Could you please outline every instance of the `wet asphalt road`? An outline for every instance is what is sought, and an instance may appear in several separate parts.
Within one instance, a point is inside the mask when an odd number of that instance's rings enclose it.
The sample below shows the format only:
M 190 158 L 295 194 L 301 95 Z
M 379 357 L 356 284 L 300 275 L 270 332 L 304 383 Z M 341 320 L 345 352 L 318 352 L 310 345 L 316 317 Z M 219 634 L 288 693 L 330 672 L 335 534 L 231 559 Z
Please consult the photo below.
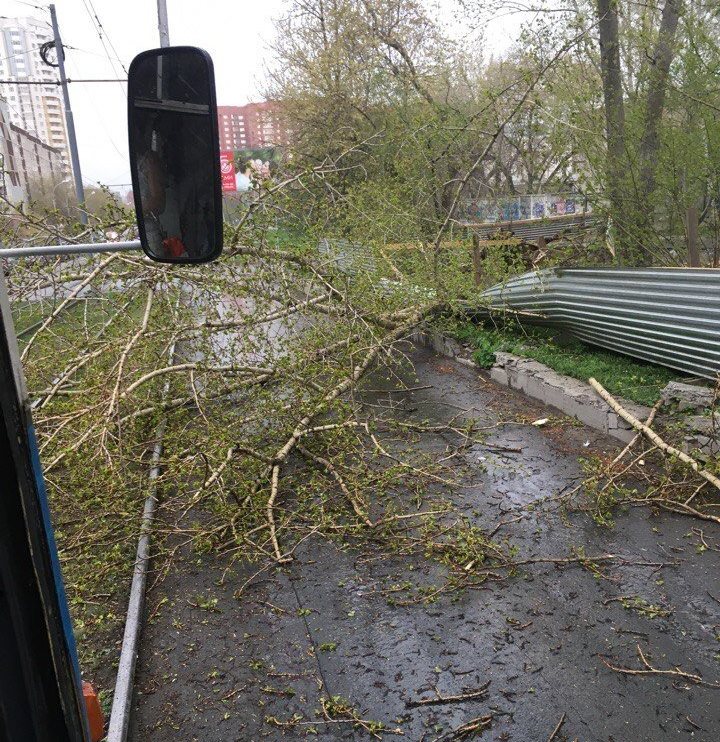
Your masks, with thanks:
M 720 548 L 720 528 L 672 514 L 654 515 L 643 507 L 618 516 L 613 529 L 602 529 L 580 513 L 564 518 L 554 504 L 539 501 L 579 482 L 581 455 L 615 452 L 618 443 L 587 428 L 553 419 L 543 428 L 514 424 L 498 425 L 488 442 L 523 450 L 519 453 L 491 452 L 481 445 L 469 450 L 459 469 L 465 485 L 444 494 L 480 526 L 490 530 L 501 520 L 523 517 L 500 530 L 519 549 L 520 557 L 569 557 L 573 548 L 584 547 L 586 554 L 617 553 L 632 561 L 668 563 L 666 567 L 607 565 L 602 579 L 577 566 L 533 565 L 510 579 L 465 592 L 441 595 L 436 603 L 403 607 L 389 604 L 382 590 L 408 579 L 427 585 L 441 580 L 440 568 L 418 557 L 381 558 L 368 547 L 343 549 L 322 539 L 305 541 L 291 565 L 266 574 L 238 600 L 233 593 L 258 566 L 238 569 L 220 586 L 226 564 L 217 558 L 185 553 L 165 580 L 147 596 L 153 616 L 144 633 L 138 669 L 132 740 L 139 741 L 194 740 L 205 742 L 298 739 L 344 740 L 372 738 L 349 723 L 323 724 L 316 713 L 320 696 L 342 696 L 366 719 L 380 721 L 403 737 L 384 732 L 383 739 L 434 740 L 472 719 L 493 713 L 492 723 L 479 739 L 545 742 L 565 714 L 565 720 L 554 740 L 637 742 L 686 739 L 714 742 L 720 738 L 720 689 L 689 686 L 670 676 L 625 677 L 604 666 L 602 656 L 620 666 L 639 667 L 636 650 L 638 643 L 659 669 L 678 666 L 709 681 L 720 681 L 720 551 L 698 552 L 699 539 L 690 529 L 701 527 L 707 543 Z M 420 349 L 413 354 L 419 383 L 410 377 L 408 386 L 432 386 L 406 395 L 397 416 L 443 422 L 465 410 L 483 426 L 514 419 L 547 417 L 553 411 L 496 384 L 474 371 Z M 465 693 L 490 682 L 481 699 L 440 705 L 408 707 L 410 701 Z M 653 618 L 622 606 L 619 596 L 636 596 L 670 613 Z M 214 611 L 193 607 L 198 595 L 218 598 Z M 423 444 L 442 449 L 446 442 L 438 437 Z M 386 381 L 370 379 L 367 387 L 378 388 Z

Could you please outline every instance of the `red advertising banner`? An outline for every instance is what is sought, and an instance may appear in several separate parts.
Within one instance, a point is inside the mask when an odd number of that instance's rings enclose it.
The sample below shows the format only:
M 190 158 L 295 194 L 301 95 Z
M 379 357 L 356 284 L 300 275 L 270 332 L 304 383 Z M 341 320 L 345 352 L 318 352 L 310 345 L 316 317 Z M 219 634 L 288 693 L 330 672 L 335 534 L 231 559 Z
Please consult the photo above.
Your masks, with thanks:
M 237 191 L 234 164 L 234 158 L 233 151 L 220 151 L 220 162 L 222 189 L 222 192 L 233 192 Z

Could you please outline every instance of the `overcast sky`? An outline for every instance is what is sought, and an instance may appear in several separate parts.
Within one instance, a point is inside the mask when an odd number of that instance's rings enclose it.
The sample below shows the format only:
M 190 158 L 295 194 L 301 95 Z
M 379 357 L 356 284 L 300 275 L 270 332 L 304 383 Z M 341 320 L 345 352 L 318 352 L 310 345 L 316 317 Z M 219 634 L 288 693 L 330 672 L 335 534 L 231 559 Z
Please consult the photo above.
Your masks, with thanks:
M 261 99 L 263 68 L 269 54 L 268 44 L 273 37 L 273 19 L 281 14 L 286 0 L 167 0 L 171 45 L 186 44 L 203 47 L 214 59 L 218 104 L 237 105 Z M 133 57 L 142 50 L 159 46 L 155 0 L 55 0 L 61 35 L 66 49 L 66 65 L 68 78 L 122 78 Z M 77 83 L 69 86 L 78 139 L 83 180 L 88 184 L 101 182 L 125 191 L 130 179 L 127 156 L 126 87 L 124 83 Z M 50 18 L 43 2 L 35 0 L 2 0 L 2 15 Z M 503 23 L 502 33 L 487 34 L 496 47 L 500 38 L 509 43 L 508 24 Z M 102 27 L 102 41 L 99 33 L 95 13 Z M 429 0 L 435 5 L 444 6 L 443 0 Z

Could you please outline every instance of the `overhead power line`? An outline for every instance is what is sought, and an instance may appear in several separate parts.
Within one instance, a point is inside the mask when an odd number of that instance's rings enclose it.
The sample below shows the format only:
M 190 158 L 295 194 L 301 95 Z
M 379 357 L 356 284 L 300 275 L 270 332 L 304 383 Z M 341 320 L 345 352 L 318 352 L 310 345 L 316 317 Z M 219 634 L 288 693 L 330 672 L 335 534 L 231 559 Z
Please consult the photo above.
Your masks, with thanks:
M 46 13 L 48 13 L 48 9 L 46 6 L 42 6 L 34 4 L 29 2 L 25 2 L 24 0 L 14 0 L 20 4 L 36 9 L 40 10 Z
M 93 51 L 68 44 L 64 44 L 64 48 L 79 52 L 97 57 L 103 58 L 107 58 L 106 54 Z M 116 61 L 122 64 L 122 60 L 117 57 L 112 57 Z
M 128 74 L 127 70 L 123 62 L 119 60 L 119 55 L 104 27 L 91 0 L 83 0 L 83 4 L 97 33 L 104 51 L 113 71 L 117 75 L 112 57 L 107 47 L 109 45 L 123 70 L 126 75 Z
M 101 23 L 93 4 L 92 0 L 88 0 L 90 6 L 93 12 L 99 28 L 103 32 L 108 43 L 116 58 L 127 76 L 128 71 L 124 64 L 121 60 L 117 51 L 112 41 L 104 27 Z
M 0 79 L 0 84 L 27 85 L 62 85 L 61 80 L 43 81 L 12 80 L 10 79 Z M 67 78 L 66 83 L 104 83 L 127 82 L 126 78 L 91 79 Z
M 69 83 L 99 83 L 122 82 L 127 82 L 127 78 L 106 78 L 102 79 L 98 78 L 68 78 L 67 81 Z
M 0 62 L 8 60 L 19 56 L 23 56 L 31 53 L 41 48 L 40 46 L 36 46 L 29 49 L 23 51 L 19 51 L 12 54 L 4 58 L 0 58 Z

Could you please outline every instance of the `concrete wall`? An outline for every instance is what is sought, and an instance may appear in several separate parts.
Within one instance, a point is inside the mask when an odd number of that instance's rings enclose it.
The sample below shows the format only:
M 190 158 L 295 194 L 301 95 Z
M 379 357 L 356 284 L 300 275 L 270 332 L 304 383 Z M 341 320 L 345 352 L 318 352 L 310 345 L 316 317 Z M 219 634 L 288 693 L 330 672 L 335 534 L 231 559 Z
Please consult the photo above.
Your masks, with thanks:
M 536 361 L 516 356 L 512 354 L 499 352 L 496 356 L 496 362 L 489 372 L 495 382 L 522 392 L 593 428 L 608 434 L 624 442 L 629 442 L 636 434 L 630 425 L 616 415 L 588 384 L 558 373 Z M 435 332 L 417 334 L 414 339 L 441 354 L 455 359 L 464 365 L 476 366 L 470 357 L 470 352 L 455 340 Z M 618 398 L 621 405 L 641 421 L 646 420 L 650 412 L 650 408 Z
M 600 430 L 626 443 L 634 437 L 635 431 L 627 422 L 617 416 L 587 383 L 559 374 L 541 363 L 507 353 L 496 353 L 496 363 L 489 372 L 494 381 L 520 391 L 553 407 L 593 428 Z M 650 408 L 620 399 L 620 404 L 639 420 L 646 420 L 650 412 Z

